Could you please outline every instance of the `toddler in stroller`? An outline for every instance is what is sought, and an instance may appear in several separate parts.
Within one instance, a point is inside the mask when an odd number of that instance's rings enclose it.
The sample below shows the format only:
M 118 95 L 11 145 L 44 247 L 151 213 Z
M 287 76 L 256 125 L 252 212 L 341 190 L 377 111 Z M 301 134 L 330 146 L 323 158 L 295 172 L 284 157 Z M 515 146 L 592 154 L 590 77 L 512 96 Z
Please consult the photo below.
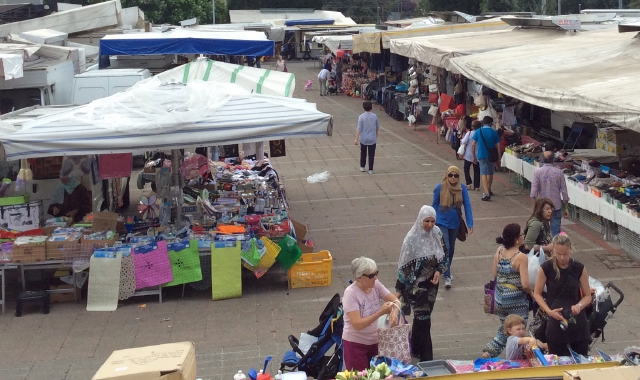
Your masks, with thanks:
M 337 373 L 342 370 L 343 356 L 342 343 L 343 321 L 343 312 L 339 294 L 335 294 L 327 305 L 319 318 L 319 325 L 306 333 L 308 338 L 313 342 L 305 353 L 302 342 L 292 335 L 288 337 L 292 350 L 285 352 L 280 368 L 283 372 L 288 371 L 304 371 L 310 377 L 320 380 L 334 379 Z M 333 346 L 333 354 L 327 355 Z
M 327 90 L 329 95 L 333 94 L 337 96 L 338 88 L 336 78 L 336 73 L 332 72 L 329 75 L 327 85 Z

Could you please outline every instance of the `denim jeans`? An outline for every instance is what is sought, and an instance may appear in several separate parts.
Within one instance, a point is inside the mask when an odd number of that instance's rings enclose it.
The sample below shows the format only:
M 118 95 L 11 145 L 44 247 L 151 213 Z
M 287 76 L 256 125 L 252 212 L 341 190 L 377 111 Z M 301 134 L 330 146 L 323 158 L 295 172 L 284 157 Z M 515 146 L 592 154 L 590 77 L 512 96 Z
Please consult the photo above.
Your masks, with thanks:
M 451 278 L 451 271 L 452 261 L 454 253 L 455 245 L 459 228 L 451 229 L 445 227 L 440 225 L 438 225 L 443 234 L 443 239 L 445 243 L 445 246 L 447 250 L 448 262 L 449 260 L 448 268 L 444 274 L 444 278 Z
M 550 229 L 552 237 L 554 237 L 560 233 L 561 231 L 561 223 L 563 216 L 563 209 L 559 209 L 561 210 L 554 210 L 550 221 Z

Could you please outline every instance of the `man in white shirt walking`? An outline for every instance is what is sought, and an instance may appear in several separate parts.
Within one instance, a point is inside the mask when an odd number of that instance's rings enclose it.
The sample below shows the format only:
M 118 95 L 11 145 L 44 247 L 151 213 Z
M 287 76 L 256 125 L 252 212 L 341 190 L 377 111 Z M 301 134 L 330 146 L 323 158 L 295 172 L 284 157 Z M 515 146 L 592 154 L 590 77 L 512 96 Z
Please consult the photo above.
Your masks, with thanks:
M 326 85 L 328 77 L 330 71 L 324 68 L 323 68 L 318 75 L 319 86 L 320 90 L 320 96 L 327 95 L 327 87 Z

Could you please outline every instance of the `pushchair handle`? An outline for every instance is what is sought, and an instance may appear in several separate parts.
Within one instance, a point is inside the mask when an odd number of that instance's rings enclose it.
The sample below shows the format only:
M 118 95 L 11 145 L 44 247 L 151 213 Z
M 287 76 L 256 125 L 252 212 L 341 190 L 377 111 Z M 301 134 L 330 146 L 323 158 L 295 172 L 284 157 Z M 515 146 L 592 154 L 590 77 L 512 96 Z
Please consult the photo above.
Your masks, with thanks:
M 614 289 L 619 296 L 618 300 L 613 304 L 614 308 L 616 308 L 621 304 L 624 299 L 624 294 L 614 283 L 610 281 L 607 285 L 608 288 L 610 288 Z
M 300 350 L 299 346 L 299 342 L 297 338 L 292 335 L 288 335 L 288 340 L 294 352 L 301 356 L 299 357 L 303 357 L 306 355 Z

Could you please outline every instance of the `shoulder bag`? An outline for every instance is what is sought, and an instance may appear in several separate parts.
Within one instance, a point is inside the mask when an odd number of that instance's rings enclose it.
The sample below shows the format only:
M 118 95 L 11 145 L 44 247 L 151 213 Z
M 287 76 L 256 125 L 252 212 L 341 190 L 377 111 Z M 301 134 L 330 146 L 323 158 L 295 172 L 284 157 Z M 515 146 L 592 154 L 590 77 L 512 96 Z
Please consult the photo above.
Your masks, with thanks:
M 389 327 L 389 315 L 383 316 L 384 320 L 384 327 L 378 330 L 378 334 L 379 342 L 378 347 L 379 355 L 400 360 L 406 363 L 411 363 L 412 357 L 411 358 L 410 346 L 411 324 L 409 324 L 401 310 L 400 309 L 399 322 L 399 326 Z M 394 307 L 399 308 L 394 302 Z
M 488 153 L 488 161 L 492 163 L 498 162 L 499 158 L 499 156 L 498 149 L 494 147 L 489 147 L 487 144 L 482 132 L 483 127 L 478 130 L 483 141 L 483 143 Z
M 462 214 L 461 208 L 456 207 L 456 209 L 460 223 L 460 227 L 459 227 L 457 235 L 457 239 L 462 242 L 466 241 L 466 239 L 468 235 L 469 230 L 464 217 Z

